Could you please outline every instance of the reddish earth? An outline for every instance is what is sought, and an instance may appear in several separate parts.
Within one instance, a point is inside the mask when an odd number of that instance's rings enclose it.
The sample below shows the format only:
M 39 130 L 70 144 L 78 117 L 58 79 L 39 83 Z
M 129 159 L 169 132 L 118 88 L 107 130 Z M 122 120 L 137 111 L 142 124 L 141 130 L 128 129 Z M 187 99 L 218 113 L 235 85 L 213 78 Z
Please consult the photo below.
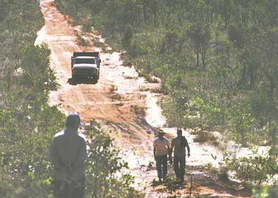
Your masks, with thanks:
M 145 193 L 147 197 L 189 197 L 190 193 L 190 183 L 188 179 L 186 185 L 157 185 L 151 186 L 152 182 L 156 177 L 156 173 L 153 167 L 148 168 L 149 162 L 153 162 L 152 151 L 152 141 L 154 137 L 155 128 L 149 125 L 144 116 L 144 111 L 147 106 L 147 96 L 149 96 L 152 90 L 158 89 L 160 85 L 157 83 L 149 83 L 139 76 L 133 67 L 124 67 L 121 58 L 121 52 L 106 52 L 109 47 L 104 43 L 106 49 L 94 47 L 94 41 L 103 42 L 101 35 L 95 31 L 89 34 L 82 33 L 81 28 L 70 23 L 69 17 L 62 15 L 57 9 L 53 1 L 45 0 L 41 0 L 41 8 L 45 21 L 45 25 L 38 33 L 37 44 L 45 43 L 51 49 L 50 63 L 50 67 L 56 71 L 56 75 L 61 86 L 58 91 L 52 92 L 50 96 L 50 104 L 59 105 L 60 109 L 66 114 L 70 112 L 77 112 L 80 114 L 82 121 L 88 123 L 93 120 L 101 123 L 105 131 L 109 132 L 121 150 L 123 158 L 129 162 L 131 169 L 131 174 L 136 175 L 136 180 L 135 187 Z M 100 51 L 102 62 L 99 82 L 95 85 L 79 85 L 73 86 L 68 84 L 67 81 L 71 76 L 70 63 L 71 56 L 73 51 Z M 249 197 L 246 194 L 238 190 L 239 184 L 233 183 L 223 184 L 208 176 L 201 172 L 201 174 L 195 171 L 202 169 L 197 167 L 188 167 L 188 173 L 191 173 L 193 179 L 191 191 L 191 197 Z M 86 40 L 88 45 L 84 46 L 80 46 L 77 34 Z

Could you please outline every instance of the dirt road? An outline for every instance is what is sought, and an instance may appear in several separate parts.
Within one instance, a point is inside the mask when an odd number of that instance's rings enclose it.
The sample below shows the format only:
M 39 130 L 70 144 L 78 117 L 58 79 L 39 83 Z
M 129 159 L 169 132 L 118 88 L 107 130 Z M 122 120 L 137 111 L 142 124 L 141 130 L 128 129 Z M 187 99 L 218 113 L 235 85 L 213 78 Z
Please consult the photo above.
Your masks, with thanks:
M 54 105 L 59 105 L 61 110 L 66 113 L 73 112 L 78 112 L 83 122 L 88 123 L 92 120 L 102 123 L 102 125 L 107 131 L 111 131 L 110 135 L 115 138 L 117 145 L 125 145 L 122 154 L 124 158 L 129 162 L 129 166 L 132 168 L 133 174 L 140 174 L 142 179 L 138 178 L 137 183 L 143 180 L 147 181 L 151 181 L 155 175 L 147 177 L 143 173 L 142 167 L 146 167 L 152 158 L 152 141 L 154 137 L 152 128 L 140 115 L 146 106 L 146 96 L 149 92 L 148 90 L 157 88 L 160 84 L 154 84 L 146 83 L 144 79 L 139 77 L 134 68 L 124 67 L 122 63 L 120 52 L 106 53 L 102 52 L 102 49 L 94 47 L 92 41 L 91 45 L 83 46 L 78 45 L 78 39 L 77 34 L 81 35 L 80 27 L 74 27 L 70 25 L 67 17 L 58 12 L 54 2 L 52 1 L 41 1 L 41 8 L 45 21 L 45 25 L 38 33 L 36 44 L 46 43 L 51 51 L 50 62 L 52 67 L 56 72 L 58 81 L 61 86 L 59 90 L 51 93 L 50 98 L 50 103 Z M 71 56 L 73 51 L 100 51 L 102 62 L 99 82 L 95 85 L 79 85 L 73 86 L 68 84 L 67 81 L 71 76 L 70 65 Z M 87 35 L 83 37 L 89 41 L 102 40 L 100 35 Z M 139 184 L 143 188 L 145 185 Z
M 58 105 L 64 113 L 77 112 L 80 114 L 82 121 L 88 123 L 93 120 L 101 123 L 104 128 L 111 136 L 115 138 L 117 145 L 126 145 L 122 149 L 123 158 L 127 160 L 131 169 L 131 173 L 136 176 L 136 188 L 146 193 L 146 197 L 165 197 L 169 196 L 184 197 L 188 197 L 190 185 L 188 184 L 180 186 L 175 190 L 169 191 L 166 186 L 160 186 L 152 187 L 151 182 L 156 176 L 155 170 L 147 168 L 150 162 L 153 162 L 152 151 L 152 141 L 154 138 L 154 127 L 149 124 L 145 118 L 144 112 L 153 100 L 153 95 L 151 90 L 157 89 L 160 85 L 157 83 L 149 83 L 139 76 L 133 67 L 124 67 L 121 58 L 121 53 L 117 52 L 109 53 L 103 52 L 101 48 L 94 47 L 94 41 L 101 42 L 105 40 L 96 32 L 89 34 L 82 34 L 80 27 L 71 25 L 68 17 L 61 14 L 56 7 L 54 1 L 48 0 L 41 0 L 41 8 L 45 21 L 45 25 L 38 33 L 36 44 L 46 43 L 51 51 L 50 62 L 50 66 L 55 70 L 58 81 L 61 86 L 58 91 L 52 92 L 50 96 L 50 103 Z M 73 51 L 99 51 L 102 59 L 100 77 L 99 82 L 95 85 L 79 85 L 73 86 L 68 84 L 67 81 L 71 76 L 70 63 L 71 56 Z M 219 195 L 216 197 L 235 197 L 237 193 L 217 185 L 202 175 L 193 180 L 192 197 L 196 197 L 204 195 Z M 79 45 L 78 34 L 88 41 L 88 45 L 84 46 Z M 196 168 L 192 167 L 191 173 Z M 205 182 L 211 183 L 207 186 Z M 157 115 L 154 111 L 152 115 Z M 149 119 L 155 119 L 153 116 Z

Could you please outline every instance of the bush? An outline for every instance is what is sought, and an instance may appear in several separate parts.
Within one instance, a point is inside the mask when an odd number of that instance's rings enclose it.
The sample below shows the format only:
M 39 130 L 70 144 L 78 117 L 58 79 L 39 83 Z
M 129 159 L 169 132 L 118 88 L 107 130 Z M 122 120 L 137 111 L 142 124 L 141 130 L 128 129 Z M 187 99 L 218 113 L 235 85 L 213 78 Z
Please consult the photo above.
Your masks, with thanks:
M 258 156 L 250 157 L 245 157 L 229 159 L 226 158 L 225 164 L 226 163 L 228 169 L 235 172 L 235 176 L 245 184 L 250 185 L 261 186 L 264 182 L 268 182 L 273 175 L 275 174 L 276 170 L 276 164 L 274 160 L 270 157 L 269 156 L 265 156 L 257 155 Z
M 113 140 L 106 134 L 101 130 L 97 132 L 93 131 L 88 131 L 88 136 L 90 140 L 88 154 L 87 167 L 86 171 L 87 195 L 94 198 L 103 197 L 140 197 L 139 193 L 134 190 L 131 186 L 134 178 L 128 174 L 121 173 L 121 171 L 128 168 L 127 163 L 122 160 L 118 155 L 119 151 L 113 147 Z

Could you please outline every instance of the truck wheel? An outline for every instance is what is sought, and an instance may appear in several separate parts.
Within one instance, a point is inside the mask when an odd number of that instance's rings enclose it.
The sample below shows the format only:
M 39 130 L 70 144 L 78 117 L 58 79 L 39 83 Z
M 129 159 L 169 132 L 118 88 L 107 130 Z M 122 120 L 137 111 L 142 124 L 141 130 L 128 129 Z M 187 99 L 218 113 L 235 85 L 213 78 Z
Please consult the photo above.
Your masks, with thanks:
M 92 84 L 96 84 L 98 81 L 97 77 L 96 79 L 93 79 L 91 80 Z
M 68 81 L 69 84 L 72 85 L 76 85 L 77 84 L 75 80 L 73 78 L 69 78 Z

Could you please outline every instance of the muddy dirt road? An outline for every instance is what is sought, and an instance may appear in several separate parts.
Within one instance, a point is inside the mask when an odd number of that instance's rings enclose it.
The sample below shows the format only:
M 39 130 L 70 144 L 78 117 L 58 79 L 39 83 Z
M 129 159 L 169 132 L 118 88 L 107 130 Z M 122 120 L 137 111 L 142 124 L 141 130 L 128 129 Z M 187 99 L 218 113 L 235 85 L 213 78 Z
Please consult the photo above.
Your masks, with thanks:
M 78 45 L 78 39 L 77 34 L 82 35 L 79 27 L 74 27 L 70 25 L 67 17 L 58 12 L 53 1 L 41 1 L 41 8 L 45 21 L 45 25 L 38 33 L 36 44 L 46 43 L 51 50 L 50 63 L 50 67 L 55 70 L 58 81 L 61 86 L 59 90 L 51 93 L 50 98 L 50 103 L 54 105 L 59 105 L 61 110 L 66 113 L 73 112 L 78 112 L 83 122 L 88 123 L 93 120 L 101 123 L 103 127 L 106 131 L 110 131 L 110 135 L 116 140 L 116 145 L 125 145 L 122 154 L 124 158 L 130 162 L 129 165 L 132 169 L 133 173 L 143 176 L 137 180 L 139 186 L 144 188 L 146 184 L 141 184 L 142 180 L 151 181 L 154 176 L 146 177 L 141 168 L 146 167 L 152 159 L 152 141 L 154 137 L 152 127 L 139 115 L 146 106 L 146 95 L 150 93 L 148 90 L 157 88 L 160 84 L 154 84 L 146 83 L 144 79 L 139 77 L 134 68 L 124 67 L 122 63 L 120 52 L 105 53 L 99 48 L 93 46 L 93 41 L 102 41 L 101 36 L 97 34 L 84 35 L 84 39 L 88 40 L 92 43 L 85 47 Z M 73 86 L 66 83 L 71 76 L 70 65 L 71 56 L 74 51 L 100 51 L 102 61 L 101 65 L 100 80 L 96 85 L 85 85 L 85 84 Z
M 121 53 L 117 52 L 109 53 L 103 52 L 101 48 L 94 47 L 94 41 L 103 42 L 101 35 L 96 32 L 86 35 L 82 33 L 80 27 L 71 25 L 68 17 L 61 14 L 56 7 L 54 1 L 48 0 L 41 0 L 41 8 L 45 21 L 45 25 L 38 33 L 36 44 L 46 43 L 51 50 L 50 63 L 50 67 L 55 70 L 58 81 L 61 86 L 58 91 L 52 92 L 50 96 L 50 103 L 54 105 L 59 105 L 61 110 L 66 113 L 73 112 L 78 112 L 83 122 L 88 123 L 93 120 L 101 123 L 103 127 L 116 141 L 116 145 L 126 145 L 122 149 L 123 158 L 128 161 L 131 169 L 131 173 L 136 177 L 135 187 L 145 193 L 147 197 L 166 197 L 170 196 L 183 197 L 188 197 L 190 185 L 188 183 L 171 192 L 164 186 L 151 187 L 151 182 L 156 176 L 156 170 L 146 168 L 153 161 L 152 150 L 152 142 L 154 138 L 154 127 L 150 124 L 155 120 L 160 120 L 158 109 L 154 103 L 156 95 L 151 91 L 158 89 L 160 85 L 157 83 L 149 83 L 139 76 L 133 67 L 124 67 L 121 58 Z M 70 65 L 71 54 L 75 51 L 99 51 L 102 59 L 100 75 L 100 81 L 95 85 L 79 85 L 73 86 L 66 83 L 71 76 Z M 212 180 L 199 173 L 194 174 L 196 167 L 191 167 L 189 171 L 196 178 L 193 182 L 192 197 L 204 196 L 223 197 L 239 197 L 235 191 L 217 184 Z M 79 41 L 77 35 L 82 36 L 89 44 L 85 46 L 78 45 Z M 147 116 L 143 113 L 146 109 Z

